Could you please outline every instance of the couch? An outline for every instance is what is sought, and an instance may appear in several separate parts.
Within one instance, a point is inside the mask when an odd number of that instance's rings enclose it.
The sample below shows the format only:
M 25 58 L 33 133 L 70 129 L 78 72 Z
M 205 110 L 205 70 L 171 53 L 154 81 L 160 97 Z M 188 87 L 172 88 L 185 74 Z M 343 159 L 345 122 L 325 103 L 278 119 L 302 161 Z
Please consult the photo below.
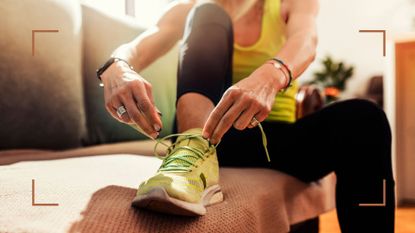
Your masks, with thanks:
M 307 184 L 281 172 L 258 168 L 221 168 L 221 184 L 224 194 L 224 202 L 210 207 L 206 216 L 194 218 L 167 215 L 131 208 L 130 203 L 140 182 L 150 177 L 160 165 L 160 160 L 152 156 L 154 142 L 147 140 L 133 129 L 112 119 L 104 108 L 103 93 L 95 76 L 95 69 L 104 62 L 117 46 L 132 39 L 145 29 L 132 18 L 110 16 L 78 1 L 46 0 L 1 0 L 0 5 L 0 124 L 0 232 L 195 232 L 316 232 L 316 216 L 334 208 L 334 181 L 333 174 L 319 181 Z M 141 73 L 153 84 L 156 104 L 163 113 L 163 135 L 170 135 L 175 111 L 174 107 L 177 64 L 177 46 Z M 43 30 L 59 30 L 56 32 L 40 32 Z

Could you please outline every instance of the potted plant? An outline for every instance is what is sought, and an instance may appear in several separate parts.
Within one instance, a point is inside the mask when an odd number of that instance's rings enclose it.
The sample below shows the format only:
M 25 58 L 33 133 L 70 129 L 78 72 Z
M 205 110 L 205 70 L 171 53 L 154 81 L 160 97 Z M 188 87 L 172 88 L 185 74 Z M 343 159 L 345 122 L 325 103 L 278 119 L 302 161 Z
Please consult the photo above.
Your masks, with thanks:
M 330 103 L 337 100 L 340 96 L 341 92 L 345 90 L 346 81 L 350 79 L 354 72 L 354 67 L 350 65 L 346 65 L 346 64 L 340 61 L 339 62 L 335 61 L 329 56 L 328 56 L 321 61 L 322 67 L 321 69 L 313 74 L 314 77 L 312 81 L 308 82 L 311 84 L 314 84 L 321 88 L 324 92 L 326 100 L 326 103 Z

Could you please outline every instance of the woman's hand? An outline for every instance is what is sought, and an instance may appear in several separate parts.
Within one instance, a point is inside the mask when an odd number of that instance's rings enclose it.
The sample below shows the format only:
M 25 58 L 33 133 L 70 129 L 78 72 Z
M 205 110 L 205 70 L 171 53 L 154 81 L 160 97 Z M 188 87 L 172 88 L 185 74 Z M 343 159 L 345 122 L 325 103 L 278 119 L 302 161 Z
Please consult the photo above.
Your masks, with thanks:
M 113 117 L 121 122 L 129 124 L 135 124 L 141 128 L 145 133 L 153 138 L 157 138 L 162 127 L 162 123 L 158 113 L 160 113 L 155 106 L 152 94 L 152 88 L 151 84 L 134 71 L 123 61 L 116 61 L 100 76 L 104 85 L 104 91 L 105 105 L 107 110 Z M 116 110 L 123 105 L 127 112 L 118 117 L 117 111 Z
M 282 71 L 277 69 L 270 64 L 264 64 L 256 70 L 248 77 L 235 84 L 226 91 L 218 104 L 211 113 L 203 129 L 203 137 L 209 139 L 212 144 L 218 143 L 224 134 L 233 126 L 239 130 L 243 130 L 248 127 L 249 128 L 255 127 L 253 118 L 260 122 L 266 119 L 274 102 L 277 92 L 284 86 L 286 79 Z

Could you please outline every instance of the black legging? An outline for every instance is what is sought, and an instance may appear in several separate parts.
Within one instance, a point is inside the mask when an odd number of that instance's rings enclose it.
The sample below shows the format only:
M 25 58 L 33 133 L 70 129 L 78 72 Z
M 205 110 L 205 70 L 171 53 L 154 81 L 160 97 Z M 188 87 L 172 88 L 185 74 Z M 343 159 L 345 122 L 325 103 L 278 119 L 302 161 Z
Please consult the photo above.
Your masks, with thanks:
M 258 127 L 241 131 L 232 128 L 226 133 L 217 149 L 220 166 L 261 167 L 275 169 L 291 175 L 305 182 L 315 181 L 334 171 L 337 177 L 336 194 L 337 213 L 342 232 L 393 232 L 394 224 L 394 183 L 391 162 L 391 133 L 385 113 L 373 103 L 363 100 L 350 100 L 332 104 L 317 112 L 303 118 L 292 124 L 280 122 L 262 122 L 269 142 L 268 147 L 272 163 L 267 162 Z M 186 25 L 184 42 L 180 50 L 180 58 L 177 99 L 187 92 L 195 92 L 206 96 L 216 105 L 224 92 L 231 84 L 232 76 L 233 33 L 231 19 L 218 5 L 207 3 L 196 7 L 191 11 Z M 359 203 L 382 203 L 383 180 L 386 180 L 386 207 L 359 207 Z

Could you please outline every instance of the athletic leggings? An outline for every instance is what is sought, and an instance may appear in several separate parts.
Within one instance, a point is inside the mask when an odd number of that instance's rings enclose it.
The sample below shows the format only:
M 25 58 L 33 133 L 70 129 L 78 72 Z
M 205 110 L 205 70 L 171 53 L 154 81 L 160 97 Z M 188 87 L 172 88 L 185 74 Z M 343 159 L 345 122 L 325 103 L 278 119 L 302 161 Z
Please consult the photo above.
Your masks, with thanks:
M 223 137 L 217 149 L 219 164 L 223 166 L 269 168 L 284 172 L 305 182 L 316 181 L 334 171 L 337 177 L 336 192 L 336 202 L 338 218 L 342 232 L 394 232 L 394 183 L 391 162 L 391 132 L 385 113 L 373 103 L 363 100 L 349 100 L 332 104 L 315 113 L 298 120 L 294 123 L 272 122 L 261 122 L 267 136 L 271 162 L 267 161 L 258 127 L 241 131 L 232 128 Z M 183 43 L 180 50 L 177 99 L 189 92 L 199 93 L 207 97 L 216 105 L 227 88 L 231 85 L 232 75 L 233 33 L 231 20 L 224 10 L 215 4 L 206 3 L 197 6 L 190 12 L 186 25 Z M 386 206 L 362 207 L 358 203 L 382 203 L 383 195 L 383 180 L 386 180 Z

